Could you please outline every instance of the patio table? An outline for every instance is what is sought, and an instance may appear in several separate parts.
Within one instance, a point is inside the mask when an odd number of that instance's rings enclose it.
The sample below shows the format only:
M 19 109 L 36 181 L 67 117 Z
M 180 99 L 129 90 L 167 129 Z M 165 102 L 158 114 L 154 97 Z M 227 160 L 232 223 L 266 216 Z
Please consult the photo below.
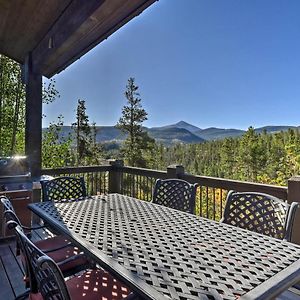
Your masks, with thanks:
M 67 201 L 58 203 L 46 202 L 32 204 L 28 205 L 32 211 L 58 231 L 66 235 L 75 243 L 89 253 L 94 260 L 128 285 L 143 298 L 160 300 L 168 299 L 271 299 L 278 295 L 288 287 L 300 280 L 300 246 L 290 243 L 172 209 L 118 194 L 111 194 L 104 196 L 96 196 L 76 201 Z

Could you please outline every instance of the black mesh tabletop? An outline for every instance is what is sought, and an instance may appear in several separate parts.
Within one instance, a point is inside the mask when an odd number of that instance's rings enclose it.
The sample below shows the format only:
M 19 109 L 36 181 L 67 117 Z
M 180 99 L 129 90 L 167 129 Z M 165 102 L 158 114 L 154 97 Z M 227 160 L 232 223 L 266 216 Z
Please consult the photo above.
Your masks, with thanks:
M 119 278 L 125 280 L 134 291 L 138 291 L 144 298 L 161 300 L 162 299 L 240 299 L 270 299 L 300 279 L 300 246 L 224 224 L 219 223 L 165 207 L 117 194 L 111 194 L 106 196 L 96 196 L 91 199 L 60 203 L 46 202 L 29 205 L 30 209 L 57 229 L 88 250 L 93 258 Z

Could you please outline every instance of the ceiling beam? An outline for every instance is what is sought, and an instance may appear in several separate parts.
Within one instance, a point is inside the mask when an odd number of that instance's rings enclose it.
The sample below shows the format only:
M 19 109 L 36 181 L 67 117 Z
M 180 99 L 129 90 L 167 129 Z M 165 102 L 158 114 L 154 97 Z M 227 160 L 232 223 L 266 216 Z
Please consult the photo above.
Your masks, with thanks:
M 34 69 L 37 70 L 45 76 L 49 78 L 63 70 L 109 36 L 133 18 L 138 15 L 157 0 L 106 0 L 102 6 L 95 10 L 93 14 L 89 16 L 73 34 L 69 35 L 69 38 L 63 42 L 60 47 L 57 47 L 55 40 L 48 37 L 48 46 L 53 47 L 49 55 L 43 57 L 44 59 L 42 60 L 34 58 Z
M 79 30 L 81 25 L 85 23 L 93 14 L 97 10 L 98 10 L 105 0 L 73 0 L 66 8 L 48 32 L 34 50 L 32 51 L 33 67 L 34 72 L 43 74 L 43 65 L 57 50 L 61 49 L 68 38 L 78 30 Z

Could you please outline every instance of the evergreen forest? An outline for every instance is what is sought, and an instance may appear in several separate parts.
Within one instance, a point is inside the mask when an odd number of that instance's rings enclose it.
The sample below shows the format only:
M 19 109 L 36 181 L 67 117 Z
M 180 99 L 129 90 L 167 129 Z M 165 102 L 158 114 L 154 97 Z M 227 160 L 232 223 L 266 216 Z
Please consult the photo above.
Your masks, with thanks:
M 256 133 L 251 126 L 241 138 L 227 138 L 223 140 L 213 141 L 197 144 L 177 145 L 167 148 L 159 147 L 159 161 L 161 165 L 152 166 L 164 169 L 168 165 L 175 162 L 183 165 L 188 173 L 198 175 L 209 176 L 256 182 L 286 186 L 288 178 L 299 174 L 300 166 L 300 134 L 298 130 L 291 130 L 272 134 L 262 133 Z

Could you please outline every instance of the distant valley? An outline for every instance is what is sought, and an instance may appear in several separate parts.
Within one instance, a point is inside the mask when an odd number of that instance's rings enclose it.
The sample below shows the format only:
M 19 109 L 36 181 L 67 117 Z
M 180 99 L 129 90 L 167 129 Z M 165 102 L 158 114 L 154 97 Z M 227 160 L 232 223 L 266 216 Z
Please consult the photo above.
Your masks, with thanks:
M 178 122 L 178 123 L 160 127 L 144 128 L 153 139 L 166 145 L 171 145 L 177 143 L 201 143 L 207 141 L 218 140 L 230 137 L 237 137 L 242 136 L 245 132 L 244 130 L 234 129 L 214 128 L 214 127 L 203 129 L 183 121 Z M 118 143 L 123 141 L 127 136 L 114 126 L 96 126 L 96 138 L 97 142 L 105 143 L 113 142 L 113 141 Z M 286 131 L 289 129 L 299 129 L 299 127 L 293 126 L 264 126 L 266 127 L 256 128 L 255 131 L 260 133 L 264 131 L 264 130 L 269 133 L 273 133 L 282 131 Z M 73 133 L 71 126 L 63 126 L 61 133 L 62 137 Z M 46 131 L 47 127 L 42 130 Z

